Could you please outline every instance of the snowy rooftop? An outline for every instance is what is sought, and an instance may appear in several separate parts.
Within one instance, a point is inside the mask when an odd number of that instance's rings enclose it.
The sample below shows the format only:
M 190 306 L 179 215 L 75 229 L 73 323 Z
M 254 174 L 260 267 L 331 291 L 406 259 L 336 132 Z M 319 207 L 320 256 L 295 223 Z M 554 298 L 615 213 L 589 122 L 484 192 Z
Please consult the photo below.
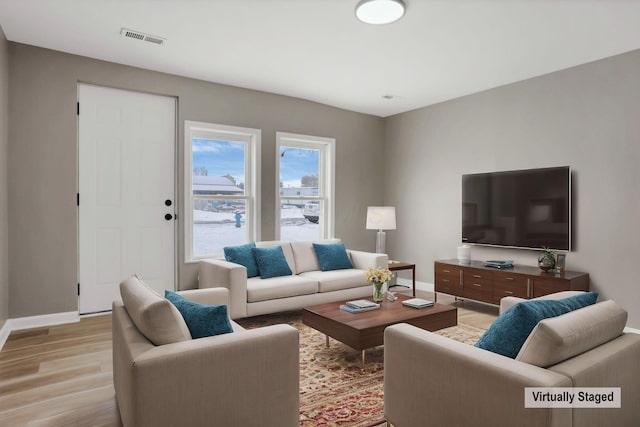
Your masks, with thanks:
M 232 180 L 226 177 L 216 176 L 193 176 L 192 179 L 193 190 L 194 194 L 243 194 L 244 190 L 235 185 Z

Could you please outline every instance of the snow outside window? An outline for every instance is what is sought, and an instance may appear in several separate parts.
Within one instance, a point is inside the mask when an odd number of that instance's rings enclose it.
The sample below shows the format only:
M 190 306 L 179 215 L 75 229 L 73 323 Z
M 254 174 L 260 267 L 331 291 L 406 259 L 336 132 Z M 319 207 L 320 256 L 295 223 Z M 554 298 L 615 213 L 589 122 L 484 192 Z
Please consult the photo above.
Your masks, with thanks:
M 210 257 L 222 257 L 224 246 L 233 246 L 259 240 L 260 208 L 259 166 L 261 130 L 189 121 L 185 121 L 185 192 L 187 199 L 185 203 L 185 258 L 187 262 Z
M 334 189 L 335 139 L 278 132 L 276 136 L 277 144 L 276 172 L 278 188 L 276 206 L 276 239 L 286 241 L 311 241 L 334 237 Z

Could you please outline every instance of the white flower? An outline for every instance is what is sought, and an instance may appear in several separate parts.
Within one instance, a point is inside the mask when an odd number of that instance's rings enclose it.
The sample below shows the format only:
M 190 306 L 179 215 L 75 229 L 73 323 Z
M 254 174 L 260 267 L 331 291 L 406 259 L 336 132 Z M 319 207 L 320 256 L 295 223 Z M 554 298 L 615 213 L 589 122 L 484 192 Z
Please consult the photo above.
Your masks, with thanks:
M 386 268 L 379 268 L 369 267 L 365 274 L 366 281 L 370 283 L 383 283 L 388 281 L 392 278 L 392 274 L 390 270 Z

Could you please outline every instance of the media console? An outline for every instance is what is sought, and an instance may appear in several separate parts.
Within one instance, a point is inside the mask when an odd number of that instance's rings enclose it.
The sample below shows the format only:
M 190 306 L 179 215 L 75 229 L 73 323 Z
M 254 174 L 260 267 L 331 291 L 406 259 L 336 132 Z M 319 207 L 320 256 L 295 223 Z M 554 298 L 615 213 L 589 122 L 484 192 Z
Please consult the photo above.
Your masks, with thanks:
M 434 262 L 434 273 L 435 291 L 460 297 L 493 304 L 499 304 L 502 297 L 513 296 L 529 299 L 561 291 L 570 290 L 589 291 L 589 273 L 566 271 L 562 273 L 547 273 L 542 271 L 537 267 L 521 266 L 505 269 L 499 269 L 484 267 L 482 261 L 473 261 L 469 264 L 461 264 L 456 260 L 442 260 Z

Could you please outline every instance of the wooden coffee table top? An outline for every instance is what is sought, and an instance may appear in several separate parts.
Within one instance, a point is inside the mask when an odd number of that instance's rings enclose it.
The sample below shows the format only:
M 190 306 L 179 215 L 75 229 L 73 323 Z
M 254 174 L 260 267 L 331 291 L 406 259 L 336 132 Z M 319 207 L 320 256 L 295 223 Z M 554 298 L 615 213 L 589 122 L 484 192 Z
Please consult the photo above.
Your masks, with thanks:
M 445 305 L 436 303 L 433 307 L 419 309 L 403 306 L 401 301 L 411 298 L 404 295 L 398 295 L 398 299 L 392 302 L 385 299 L 379 309 L 358 313 L 350 313 L 340 309 L 340 305 L 346 301 L 316 305 L 303 309 L 303 323 L 319 331 L 340 341 L 357 350 L 362 350 L 383 344 L 384 329 L 388 326 L 398 323 L 408 323 L 424 329 L 432 331 L 457 325 L 457 308 L 449 305 Z

